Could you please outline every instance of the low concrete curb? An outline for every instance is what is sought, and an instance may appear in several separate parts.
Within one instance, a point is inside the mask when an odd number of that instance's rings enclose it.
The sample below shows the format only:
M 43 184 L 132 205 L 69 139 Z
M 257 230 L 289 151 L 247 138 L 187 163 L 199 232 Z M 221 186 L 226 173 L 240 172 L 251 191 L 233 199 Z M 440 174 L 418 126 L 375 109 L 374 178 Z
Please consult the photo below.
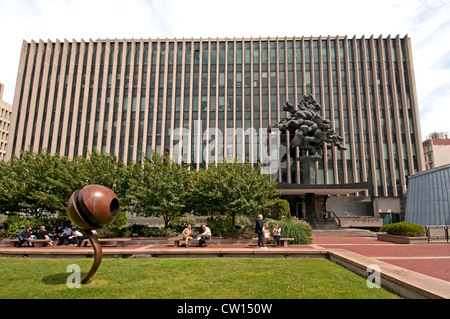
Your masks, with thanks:
M 277 248 L 269 249 L 247 248 L 155 248 L 149 247 L 145 249 L 113 248 L 103 249 L 103 258 L 111 257 L 115 258 L 119 257 L 124 258 L 169 258 L 173 257 L 180 258 L 199 258 L 203 257 L 207 258 L 224 257 L 260 258 L 328 258 L 326 250 L 310 248 Z M 17 248 L 10 248 L 8 249 L 0 249 L 0 256 L 5 257 L 51 258 L 89 258 L 93 257 L 94 253 L 93 249 L 86 248 L 64 249 L 59 250 L 55 249 L 43 249 L 35 248 L 31 249 Z
M 328 252 L 329 259 L 334 262 L 343 266 L 367 278 L 369 274 L 367 271 L 370 266 L 376 265 L 380 267 L 381 285 L 387 287 L 402 297 L 410 299 L 450 299 L 450 282 L 422 274 L 365 256 L 342 249 L 330 249 Z

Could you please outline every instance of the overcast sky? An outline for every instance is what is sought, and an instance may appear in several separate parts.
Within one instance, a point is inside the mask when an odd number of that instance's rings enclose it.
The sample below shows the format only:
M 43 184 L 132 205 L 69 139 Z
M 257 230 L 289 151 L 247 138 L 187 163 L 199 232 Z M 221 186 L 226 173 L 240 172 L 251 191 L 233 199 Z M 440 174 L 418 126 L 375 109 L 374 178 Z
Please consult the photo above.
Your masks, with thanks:
M 291 36 L 334 36 L 339 35 L 375 37 L 392 35 L 392 37 L 409 35 L 412 41 L 413 55 L 423 138 L 434 131 L 450 131 L 450 0 L 380 0 L 374 1 L 352 0 L 311 1 L 291 0 L 230 0 L 224 1 L 206 0 L 49 0 L 0 0 L 0 82 L 5 84 L 4 100 L 12 104 L 22 40 L 71 40 L 107 38 L 191 38 Z

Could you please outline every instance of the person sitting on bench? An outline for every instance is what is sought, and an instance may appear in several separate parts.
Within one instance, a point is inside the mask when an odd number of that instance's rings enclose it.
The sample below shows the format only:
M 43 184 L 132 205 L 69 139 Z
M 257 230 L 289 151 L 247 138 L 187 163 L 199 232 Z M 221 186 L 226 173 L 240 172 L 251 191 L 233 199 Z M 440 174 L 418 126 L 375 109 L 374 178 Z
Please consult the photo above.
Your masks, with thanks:
M 61 235 L 59 236 L 59 240 L 58 245 L 68 245 L 69 243 L 69 239 L 68 239 L 72 234 L 71 230 L 69 226 L 65 226 L 65 228 Z
M 199 240 L 199 246 L 204 247 L 206 246 L 206 240 L 209 240 L 211 237 L 211 230 L 206 225 L 202 225 L 202 229 L 205 231 L 202 234 L 198 235 L 197 239 Z
M 48 233 L 46 229 L 45 230 L 45 226 L 41 226 L 39 230 L 38 230 L 36 235 L 37 239 L 43 239 L 48 241 L 47 245 L 49 246 L 53 246 L 53 242 L 52 241 L 48 235 Z
M 33 246 L 34 248 L 34 243 L 30 243 L 32 244 L 30 245 L 29 239 L 31 239 L 31 226 L 26 226 L 25 228 L 21 230 L 18 234 L 19 243 L 18 243 L 17 247 L 22 247 L 23 243 L 27 242 L 28 246 Z
M 80 232 L 74 227 L 73 229 L 72 227 L 72 235 L 68 237 L 69 243 L 69 245 L 73 246 L 74 245 L 78 245 L 79 239 L 84 235 Z
M 192 235 L 193 233 L 192 227 L 190 224 L 183 230 L 182 234 L 183 238 L 185 241 L 185 245 L 187 248 L 189 244 L 189 240 L 193 239 Z

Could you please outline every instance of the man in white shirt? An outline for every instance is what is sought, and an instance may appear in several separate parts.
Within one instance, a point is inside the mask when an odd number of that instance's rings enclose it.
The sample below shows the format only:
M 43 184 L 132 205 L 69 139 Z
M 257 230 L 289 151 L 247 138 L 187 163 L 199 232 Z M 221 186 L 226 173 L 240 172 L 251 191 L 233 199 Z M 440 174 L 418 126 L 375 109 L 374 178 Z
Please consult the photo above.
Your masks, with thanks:
M 197 239 L 199 240 L 199 246 L 204 247 L 206 247 L 206 240 L 209 240 L 211 237 L 211 230 L 206 225 L 202 225 L 202 229 L 205 231 L 202 234 L 198 235 Z
M 72 228 L 72 235 L 68 237 L 71 246 L 72 245 L 77 245 L 78 243 L 79 238 L 83 236 L 84 235 L 75 228 Z

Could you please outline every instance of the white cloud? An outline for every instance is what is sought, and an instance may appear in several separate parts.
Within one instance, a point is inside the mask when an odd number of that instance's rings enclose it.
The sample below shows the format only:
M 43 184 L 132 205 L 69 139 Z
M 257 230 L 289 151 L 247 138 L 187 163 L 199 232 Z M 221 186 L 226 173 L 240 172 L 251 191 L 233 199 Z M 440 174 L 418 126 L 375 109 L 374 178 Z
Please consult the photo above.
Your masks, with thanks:
M 243 37 L 334 35 L 362 36 L 397 35 L 403 36 L 407 34 L 411 37 L 423 137 L 435 130 L 449 132 L 450 104 L 450 4 L 450 0 L 381 0 L 374 2 L 354 0 L 331 1 L 319 0 L 309 2 L 294 0 L 271 1 L 267 0 L 232 0 L 224 1 L 202 0 L 130 0 L 126 1 L 118 0 L 19 0 L 15 1 L 0 1 L 0 44 L 0 81 L 6 85 L 4 99 L 12 103 L 22 40 L 56 39 L 139 38 Z
M 413 23 L 409 31 L 412 41 L 412 45 L 419 110 L 421 117 L 422 138 L 436 131 L 450 131 L 450 125 L 448 121 L 450 117 L 450 1 L 430 0 L 421 4 L 412 14 L 409 18 Z

